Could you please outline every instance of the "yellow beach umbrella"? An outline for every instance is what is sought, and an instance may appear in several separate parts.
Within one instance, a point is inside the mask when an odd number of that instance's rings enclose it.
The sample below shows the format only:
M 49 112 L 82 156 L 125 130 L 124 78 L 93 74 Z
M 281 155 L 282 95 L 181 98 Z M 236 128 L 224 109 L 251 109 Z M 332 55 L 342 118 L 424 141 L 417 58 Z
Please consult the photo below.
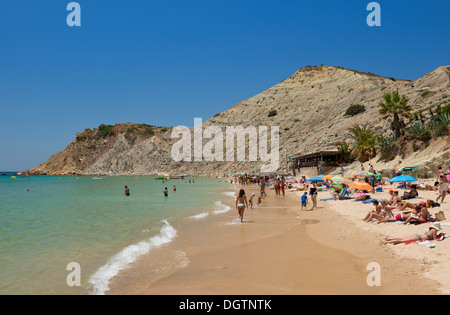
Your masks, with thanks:
M 325 175 L 327 176 L 323 176 L 322 179 L 327 180 L 332 178 L 334 176 L 332 175 Z

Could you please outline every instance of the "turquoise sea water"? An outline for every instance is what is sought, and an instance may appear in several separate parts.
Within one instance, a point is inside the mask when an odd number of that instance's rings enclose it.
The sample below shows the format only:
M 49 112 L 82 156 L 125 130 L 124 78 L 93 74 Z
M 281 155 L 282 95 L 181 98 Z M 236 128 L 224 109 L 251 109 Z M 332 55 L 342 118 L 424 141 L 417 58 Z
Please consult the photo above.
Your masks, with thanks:
M 213 211 L 218 212 L 230 210 L 220 202 L 231 188 L 228 182 L 218 179 L 195 178 L 195 183 L 189 183 L 189 179 L 185 180 L 171 180 L 164 183 L 151 177 L 104 177 L 98 180 L 92 177 L 50 176 L 36 176 L 11 178 L 11 175 L 0 176 L 0 242 L 0 294 L 102 294 L 107 290 L 110 279 L 140 256 L 163 244 L 170 242 L 176 236 L 177 232 L 172 225 L 175 221 L 194 216 L 200 217 L 204 214 Z M 67 270 L 67 265 L 72 262 L 79 264 L 81 273 L 81 287 L 68 287 L 66 279 L 73 269 Z M 129 186 L 131 197 L 124 196 L 124 185 Z M 169 197 L 164 197 L 162 192 L 165 186 L 169 189 Z M 177 186 L 177 192 L 172 191 L 173 184 Z

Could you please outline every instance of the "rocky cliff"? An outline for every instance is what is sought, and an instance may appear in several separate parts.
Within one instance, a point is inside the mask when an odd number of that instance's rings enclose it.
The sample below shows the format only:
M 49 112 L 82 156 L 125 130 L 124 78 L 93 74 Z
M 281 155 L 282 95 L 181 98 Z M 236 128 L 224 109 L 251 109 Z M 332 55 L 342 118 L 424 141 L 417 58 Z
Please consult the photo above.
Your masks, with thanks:
M 426 111 L 429 107 L 448 104 L 450 100 L 450 66 L 443 66 L 414 81 L 410 81 L 384 77 L 339 67 L 323 66 L 307 67 L 299 70 L 287 79 L 255 96 L 237 104 L 226 111 L 216 115 L 203 123 L 203 127 L 216 126 L 223 128 L 227 126 L 279 126 L 280 170 L 285 168 L 285 155 L 306 154 L 317 150 L 334 149 L 339 141 L 348 139 L 348 128 L 358 124 L 370 122 L 382 132 L 390 133 L 390 120 L 383 120 L 378 112 L 378 105 L 385 93 L 398 90 L 400 94 L 407 94 L 413 113 Z M 152 175 L 160 173 L 203 175 L 221 175 L 225 173 L 258 170 L 261 162 L 216 162 L 174 161 L 171 154 L 171 147 L 179 140 L 171 137 L 172 128 L 166 128 L 126 123 L 83 131 L 77 134 L 76 139 L 62 151 L 50 157 L 48 161 L 26 172 L 28 174 L 41 174 L 118 175 Z M 343 116 L 348 107 L 356 104 L 364 105 L 366 111 L 355 116 Z M 444 151 L 449 150 L 448 139 L 443 139 L 448 143 L 442 147 Z

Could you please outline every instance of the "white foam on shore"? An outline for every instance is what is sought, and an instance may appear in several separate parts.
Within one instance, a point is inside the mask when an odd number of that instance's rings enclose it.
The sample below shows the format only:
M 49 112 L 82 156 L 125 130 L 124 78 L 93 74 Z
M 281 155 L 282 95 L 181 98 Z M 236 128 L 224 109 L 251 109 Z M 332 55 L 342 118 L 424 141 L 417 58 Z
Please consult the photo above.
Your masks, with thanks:
M 203 212 L 205 213 L 202 213 L 188 217 L 191 219 L 197 220 L 206 218 L 209 214 L 208 212 Z
M 122 270 L 126 268 L 139 257 L 147 253 L 152 249 L 168 243 L 176 236 L 177 232 L 166 220 L 163 220 L 164 226 L 160 229 L 160 234 L 152 237 L 147 241 L 143 241 L 129 246 L 125 248 L 119 253 L 108 260 L 107 264 L 101 267 L 90 277 L 89 282 L 93 288 L 93 294 L 98 295 L 104 295 L 109 289 L 110 280 L 118 274 Z
M 224 204 L 220 201 L 216 201 L 215 204 L 215 208 L 214 212 L 215 214 L 219 214 L 227 212 L 232 208 Z
M 234 192 L 224 192 L 223 194 L 231 198 L 235 198 L 236 197 L 236 193 Z

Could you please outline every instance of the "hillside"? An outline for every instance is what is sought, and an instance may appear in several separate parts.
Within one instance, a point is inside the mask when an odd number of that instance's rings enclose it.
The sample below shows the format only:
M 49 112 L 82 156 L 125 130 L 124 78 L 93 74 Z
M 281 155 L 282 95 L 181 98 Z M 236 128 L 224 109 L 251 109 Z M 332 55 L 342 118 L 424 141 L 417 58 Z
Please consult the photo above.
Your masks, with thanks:
M 300 69 L 287 79 L 255 96 L 241 102 L 204 122 L 202 127 L 213 126 L 279 126 L 280 160 L 280 169 L 284 169 L 284 161 L 285 153 L 290 156 L 309 153 L 319 150 L 334 148 L 339 141 L 349 139 L 348 128 L 358 124 L 370 122 L 380 131 L 386 134 L 391 134 L 389 119 L 383 120 L 378 112 L 378 105 L 385 93 L 398 90 L 400 94 L 407 94 L 413 113 L 425 112 L 431 107 L 448 104 L 450 100 L 450 66 L 442 66 L 415 81 L 400 80 L 352 70 L 322 65 Z M 126 123 L 108 127 L 106 131 L 101 128 L 89 129 L 77 134 L 76 139 L 62 151 L 50 157 L 48 161 L 26 172 L 28 174 L 38 174 L 121 175 L 150 175 L 161 173 L 221 176 L 225 173 L 258 170 L 261 162 L 175 162 L 171 157 L 171 147 L 178 139 L 171 139 L 171 128 L 159 128 L 152 126 Z M 348 107 L 356 104 L 364 105 L 366 111 L 355 116 L 343 116 Z M 444 140 L 443 151 L 449 151 L 448 138 Z

